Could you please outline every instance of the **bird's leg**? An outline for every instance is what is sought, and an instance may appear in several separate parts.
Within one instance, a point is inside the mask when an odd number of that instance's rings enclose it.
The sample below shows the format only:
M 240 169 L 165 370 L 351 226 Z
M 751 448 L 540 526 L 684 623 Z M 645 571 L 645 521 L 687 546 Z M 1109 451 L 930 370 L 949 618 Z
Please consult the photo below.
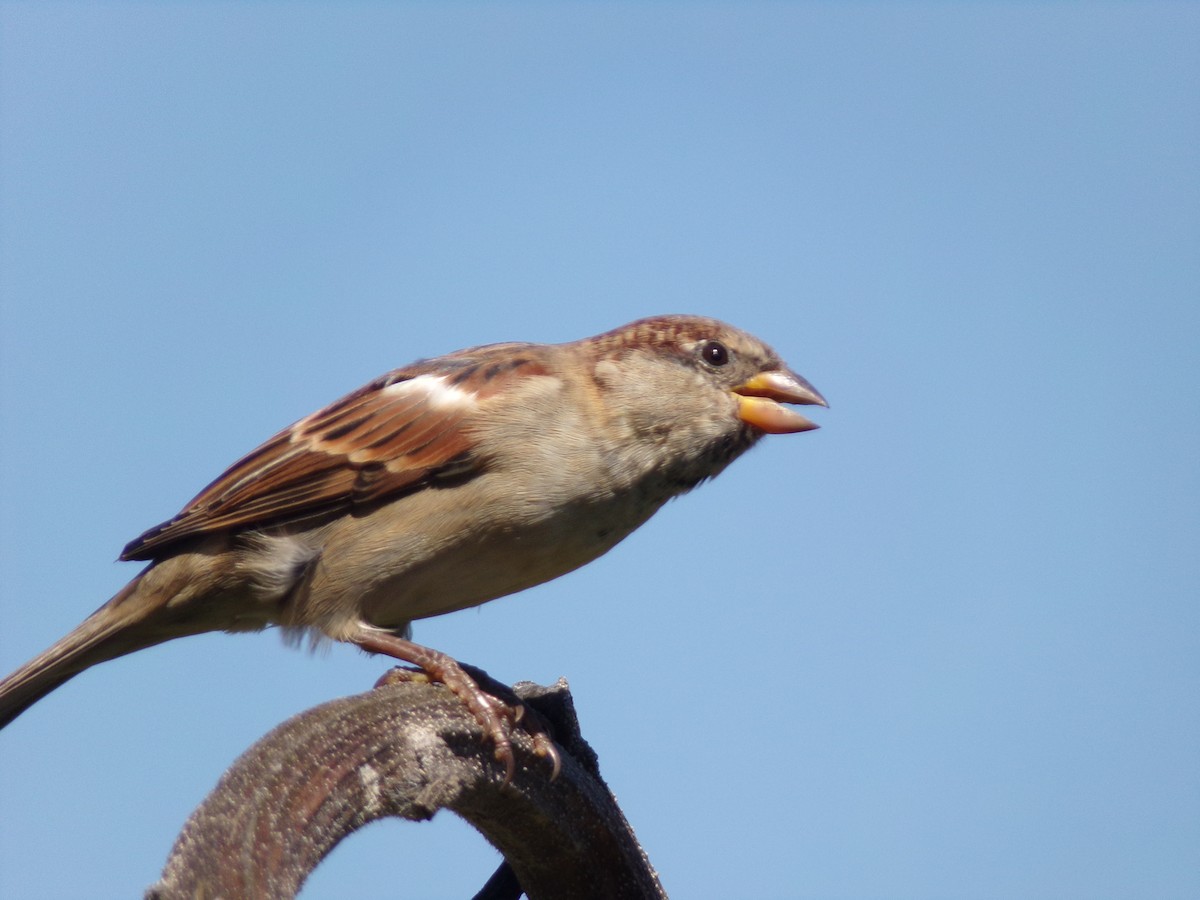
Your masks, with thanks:
M 504 717 L 516 722 L 525 719 L 526 706 L 518 700 L 511 705 L 483 688 L 456 660 L 446 654 L 394 635 L 382 632 L 362 632 L 351 637 L 350 641 L 368 652 L 382 654 L 418 667 L 432 679 L 445 685 L 468 709 L 495 746 L 495 758 L 505 765 L 505 783 L 510 782 L 515 772 L 515 760 Z M 539 717 L 532 714 L 524 724 L 533 737 L 536 755 L 550 758 L 552 767 L 552 781 L 561 769 L 560 755 Z

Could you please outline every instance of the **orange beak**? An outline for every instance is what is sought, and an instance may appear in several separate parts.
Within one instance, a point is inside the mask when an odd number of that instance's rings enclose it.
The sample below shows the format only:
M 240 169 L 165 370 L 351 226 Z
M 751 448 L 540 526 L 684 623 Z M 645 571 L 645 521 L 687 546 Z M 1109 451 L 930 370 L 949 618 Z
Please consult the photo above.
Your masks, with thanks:
M 739 418 L 764 432 L 772 434 L 794 433 L 816 429 L 820 426 L 782 404 L 787 403 L 791 404 L 829 406 L 822 395 L 801 376 L 785 369 L 759 373 L 733 391 L 737 396 Z

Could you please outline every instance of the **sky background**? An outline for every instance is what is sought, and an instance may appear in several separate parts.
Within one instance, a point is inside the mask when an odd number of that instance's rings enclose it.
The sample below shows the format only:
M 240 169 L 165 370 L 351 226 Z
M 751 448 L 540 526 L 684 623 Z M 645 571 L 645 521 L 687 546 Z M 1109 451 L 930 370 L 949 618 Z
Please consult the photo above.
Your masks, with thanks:
M 716 481 L 675 503 L 601 561 L 522 595 L 417 625 L 416 638 L 509 681 L 568 679 L 605 775 L 672 896 L 681 897 L 926 898 L 1200 897 L 1200 8 L 1192 4 L 321 4 L 4 4 L 0 19 L 0 670 L 9 671 L 65 633 L 138 571 L 113 560 L 126 541 L 172 514 L 228 464 L 280 428 L 381 373 L 415 359 L 495 340 L 567 341 L 662 311 L 717 315 L 763 337 L 831 400 L 817 433 L 769 438 Z M 136 896 L 157 877 L 184 819 L 242 750 L 279 722 L 315 704 L 368 688 L 388 664 L 340 646 L 312 657 L 267 634 L 184 639 L 87 671 L 0 734 L 0 896 L 49 898 Z M 311 880 L 305 898 L 470 897 L 498 863 L 483 839 L 445 813 L 430 825 L 376 824 L 339 847 Z

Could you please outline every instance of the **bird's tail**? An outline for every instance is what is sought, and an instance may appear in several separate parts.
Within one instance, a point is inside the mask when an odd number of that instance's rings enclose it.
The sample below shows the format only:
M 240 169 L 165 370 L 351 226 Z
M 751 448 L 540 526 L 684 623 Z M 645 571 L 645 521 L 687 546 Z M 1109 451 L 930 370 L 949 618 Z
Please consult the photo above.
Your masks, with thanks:
M 134 579 L 115 596 L 86 619 L 76 628 L 49 648 L 0 681 L 0 728 L 4 727 L 30 706 L 88 667 L 163 641 L 177 635 L 166 631 L 131 626 L 142 625 L 156 610 L 158 604 L 138 602 L 144 598 L 137 597 L 144 573 Z

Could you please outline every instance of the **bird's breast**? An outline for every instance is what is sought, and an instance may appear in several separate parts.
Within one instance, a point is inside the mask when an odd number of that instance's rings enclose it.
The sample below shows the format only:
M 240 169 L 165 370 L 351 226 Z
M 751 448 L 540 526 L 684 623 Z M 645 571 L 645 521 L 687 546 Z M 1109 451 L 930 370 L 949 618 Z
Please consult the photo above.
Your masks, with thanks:
M 635 491 L 566 499 L 535 490 L 493 496 L 484 477 L 479 484 L 442 491 L 424 491 L 358 521 L 345 523 L 331 537 L 304 595 L 305 610 L 298 618 L 335 636 L 345 611 L 355 608 L 359 622 L 394 630 L 411 621 L 467 608 L 552 580 L 601 556 L 647 520 L 666 500 Z
M 470 607 L 550 581 L 601 556 L 637 528 L 652 513 L 622 504 L 586 504 L 563 510 L 543 520 L 474 533 L 455 553 L 438 553 L 379 585 L 364 597 L 364 615 L 369 621 L 385 627 Z

